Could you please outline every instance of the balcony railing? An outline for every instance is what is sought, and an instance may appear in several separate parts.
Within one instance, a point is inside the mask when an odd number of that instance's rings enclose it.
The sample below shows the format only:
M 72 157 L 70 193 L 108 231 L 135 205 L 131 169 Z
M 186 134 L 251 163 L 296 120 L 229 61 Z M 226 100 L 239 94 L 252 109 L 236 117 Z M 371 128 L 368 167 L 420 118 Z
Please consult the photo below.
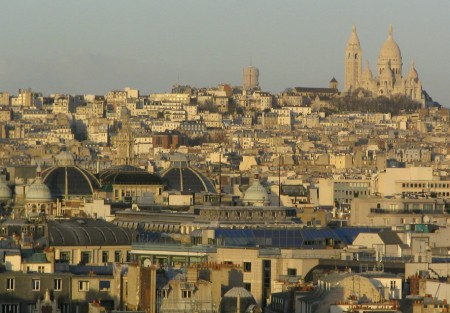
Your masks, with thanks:
M 290 283 L 295 284 L 293 283 L 298 283 L 303 281 L 303 277 L 300 275 L 278 275 L 277 280 L 281 282 Z
M 376 214 L 450 214 L 450 209 L 391 209 L 375 208 L 371 208 L 369 213 Z
M 131 246 L 134 250 L 165 251 L 175 252 L 198 253 L 213 253 L 217 251 L 217 247 L 209 245 L 192 245 L 176 244 L 146 243 L 135 243 Z

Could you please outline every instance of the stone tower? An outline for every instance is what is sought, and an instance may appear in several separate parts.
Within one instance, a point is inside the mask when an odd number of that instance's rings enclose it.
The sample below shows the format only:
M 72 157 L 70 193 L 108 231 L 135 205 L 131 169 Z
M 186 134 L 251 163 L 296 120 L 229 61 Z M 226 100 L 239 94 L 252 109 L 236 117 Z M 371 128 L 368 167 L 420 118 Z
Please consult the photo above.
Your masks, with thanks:
M 345 64 L 345 73 L 344 92 L 349 92 L 355 89 L 359 86 L 361 75 L 362 50 L 360 46 L 360 42 L 356 32 L 356 28 L 354 25 L 352 28 L 352 32 L 348 41 L 346 49 Z
M 254 89 L 259 87 L 259 69 L 253 66 L 250 66 L 243 69 L 243 90 L 249 90 Z
M 121 112 L 121 116 L 123 121 L 122 127 L 114 138 L 113 136 L 112 143 L 116 150 L 116 153 L 113 160 L 113 165 L 132 165 L 135 163 L 134 148 L 134 143 L 135 139 L 129 123 L 129 119 L 127 109 L 123 108 Z

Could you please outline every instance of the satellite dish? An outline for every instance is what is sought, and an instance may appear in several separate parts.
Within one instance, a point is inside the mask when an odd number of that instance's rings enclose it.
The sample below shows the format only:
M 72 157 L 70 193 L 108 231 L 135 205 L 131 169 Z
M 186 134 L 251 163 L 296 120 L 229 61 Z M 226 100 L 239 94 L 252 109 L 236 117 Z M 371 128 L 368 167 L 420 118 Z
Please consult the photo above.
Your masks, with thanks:
M 429 217 L 425 215 L 424 217 L 423 215 L 422 221 L 425 223 L 429 223 L 430 221 L 430 217 Z
M 151 265 L 151 260 L 149 259 L 145 259 L 143 263 L 143 267 L 150 267 Z

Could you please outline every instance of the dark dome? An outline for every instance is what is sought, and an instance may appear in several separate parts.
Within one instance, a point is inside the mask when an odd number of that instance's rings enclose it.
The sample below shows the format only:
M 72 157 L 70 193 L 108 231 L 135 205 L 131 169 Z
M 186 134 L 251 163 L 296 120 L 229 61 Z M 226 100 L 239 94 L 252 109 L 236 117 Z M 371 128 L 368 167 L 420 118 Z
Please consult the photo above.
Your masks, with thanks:
M 121 173 L 113 173 L 107 176 L 103 179 L 103 183 L 106 184 L 133 185 L 164 185 L 160 177 L 147 172 L 123 172 Z
M 98 181 L 92 174 L 85 170 L 75 166 L 69 166 L 65 167 L 57 166 L 44 170 L 42 174 L 43 181 L 49 188 L 53 198 L 64 197 L 66 192 L 66 182 L 67 184 L 67 190 L 68 196 L 92 196 L 94 191 L 100 187 L 100 185 Z
M 118 166 L 102 171 L 99 176 L 101 181 L 103 185 L 111 185 L 115 184 L 122 185 L 163 185 L 163 182 L 159 176 L 148 172 L 142 169 L 136 167 L 130 166 Z
M 144 170 L 138 167 L 133 166 L 129 165 L 120 165 L 118 166 L 114 166 L 100 171 L 99 176 L 100 180 L 103 180 L 105 176 L 112 174 L 110 173 L 127 172 L 143 172 Z
M 160 175 L 166 184 L 169 190 L 183 191 L 188 192 L 205 192 L 216 193 L 215 187 L 208 178 L 195 169 L 190 166 L 189 162 L 185 159 L 181 159 L 179 155 L 176 155 L 176 157 L 172 158 L 170 167 Z

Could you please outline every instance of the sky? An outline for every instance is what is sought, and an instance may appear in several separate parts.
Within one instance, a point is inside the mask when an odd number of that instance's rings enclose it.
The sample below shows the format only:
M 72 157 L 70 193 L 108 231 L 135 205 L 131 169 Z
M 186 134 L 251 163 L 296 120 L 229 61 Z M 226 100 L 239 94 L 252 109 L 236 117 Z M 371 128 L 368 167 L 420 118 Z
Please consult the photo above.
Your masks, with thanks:
M 342 88 L 344 81 L 344 52 L 353 24 L 356 28 L 363 50 L 363 65 L 368 59 L 374 72 L 379 51 L 386 39 L 389 24 L 393 25 L 395 39 L 401 50 L 403 58 L 403 74 L 406 75 L 413 59 L 424 89 L 437 101 L 446 106 L 450 106 L 450 18 L 450 1 L 446 0 L 388 0 L 369 1 L 353 0 L 312 0 L 308 1 L 240 0 L 217 1 L 213 0 L 122 0 L 86 0 L 68 1 L 46 0 L 3 1 L 0 14 L 0 90 L 16 94 L 19 88 L 31 88 L 44 93 L 101 94 L 126 87 L 138 88 L 142 94 L 170 91 L 173 84 L 188 84 L 195 87 L 211 87 L 221 83 L 242 85 L 242 69 L 251 64 L 259 68 L 262 90 L 277 93 L 294 86 L 315 87 L 327 87 L 331 78 L 335 76 Z

